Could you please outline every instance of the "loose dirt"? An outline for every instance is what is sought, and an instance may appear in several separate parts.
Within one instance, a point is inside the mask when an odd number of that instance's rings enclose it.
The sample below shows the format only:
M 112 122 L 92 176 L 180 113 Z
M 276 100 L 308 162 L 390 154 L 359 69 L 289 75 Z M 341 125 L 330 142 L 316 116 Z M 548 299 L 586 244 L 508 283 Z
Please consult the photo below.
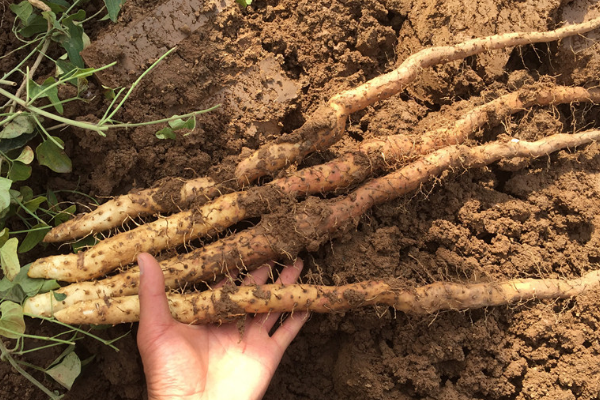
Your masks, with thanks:
M 144 80 L 117 119 L 138 122 L 192 111 L 221 103 L 221 108 L 199 117 L 197 130 L 174 141 L 159 141 L 150 127 L 115 132 L 102 139 L 87 131 L 62 132 L 76 172 L 59 176 L 49 173 L 39 188 L 74 188 L 101 198 L 151 186 L 164 177 L 229 176 L 240 157 L 300 126 L 313 111 L 335 94 L 392 69 L 410 55 L 425 47 L 455 43 L 469 38 L 507 32 L 553 29 L 562 23 L 600 15 L 600 6 L 594 0 L 471 0 L 381 0 L 255 1 L 245 12 L 236 6 L 185 6 L 186 2 L 128 0 L 116 25 L 92 33 L 92 45 L 83 56 L 94 67 L 118 59 L 128 60 L 125 69 L 109 71 L 92 84 L 89 95 L 96 99 L 72 112 L 82 119 L 98 119 L 105 104 L 100 91 L 101 84 L 125 85 L 161 53 L 143 52 L 141 45 L 164 50 L 177 42 L 178 49 Z M 372 308 L 334 315 L 313 315 L 285 355 L 265 399 L 596 399 L 600 394 L 600 290 L 571 300 L 527 303 L 481 310 L 449 311 L 426 317 L 412 317 L 383 308 Z M 348 234 L 301 256 L 306 262 L 304 281 L 328 284 L 344 284 L 368 279 L 399 278 L 409 287 L 440 281 L 480 282 L 523 277 L 571 278 L 600 267 L 600 145 L 594 144 L 573 152 L 563 151 L 533 162 L 515 160 L 480 169 L 452 171 L 399 200 L 372 209 Z M 310 156 L 298 168 L 325 162 L 365 139 L 403 132 L 414 135 L 450 123 L 473 107 L 531 82 L 547 80 L 561 84 L 598 86 L 600 31 L 555 43 L 497 51 L 426 70 L 404 93 L 351 116 L 345 138 L 329 150 Z M 77 347 L 82 358 L 95 355 L 65 399 L 138 399 L 146 396 L 143 372 L 135 341 L 136 327 L 120 326 L 99 332 L 109 338 L 132 332 L 118 343 L 119 353 L 87 340 Z M 527 110 L 479 134 L 477 140 L 488 140 L 501 135 L 530 140 L 561 132 L 571 132 L 599 126 L 600 107 L 576 104 Z M 44 399 L 43 395 L 2 362 L 0 398 Z M 0 52 L 4 53 L 17 44 L 10 40 L 10 24 L 4 19 L 0 31 Z M 27 360 L 47 366 L 57 353 L 36 353 Z M 156 16 L 169 14 L 169 25 Z M 43 324 L 40 333 L 52 329 Z

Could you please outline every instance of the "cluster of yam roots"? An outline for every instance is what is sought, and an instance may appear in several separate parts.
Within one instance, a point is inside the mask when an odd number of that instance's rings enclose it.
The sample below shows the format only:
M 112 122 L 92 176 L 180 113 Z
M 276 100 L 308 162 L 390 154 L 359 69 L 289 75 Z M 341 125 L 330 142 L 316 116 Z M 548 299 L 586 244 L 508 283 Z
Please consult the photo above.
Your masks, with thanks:
M 567 134 L 559 133 L 534 142 L 509 138 L 472 145 L 476 132 L 499 123 L 512 114 L 537 106 L 600 101 L 600 89 L 539 84 L 524 87 L 470 110 L 452 125 L 413 137 L 401 134 L 361 142 L 357 148 L 328 163 L 286 174 L 279 172 L 276 179 L 262 185 L 252 184 L 262 176 L 274 176 L 285 167 L 297 164 L 309 153 L 324 150 L 341 138 L 350 114 L 401 92 L 425 68 L 496 49 L 557 40 L 600 28 L 600 17 L 583 23 L 564 26 L 549 32 L 509 33 L 471 40 L 451 46 L 428 48 L 409 57 L 398 68 L 332 98 L 315 112 L 302 127 L 275 143 L 267 144 L 238 164 L 235 174 L 237 190 L 227 190 L 224 182 L 201 178 L 134 192 L 114 199 L 53 229 L 44 240 L 48 242 L 68 241 L 117 228 L 130 218 L 160 215 L 156 220 L 108 237 L 87 250 L 76 254 L 52 256 L 37 260 L 30 266 L 29 277 L 59 280 L 71 283 L 52 293 L 41 294 L 27 300 L 24 311 L 31 316 L 51 316 L 70 324 L 114 324 L 138 321 L 139 315 L 138 290 L 140 271 L 134 264 L 137 254 L 184 246 L 192 240 L 222 234 L 223 238 L 161 262 L 173 317 L 190 324 L 228 321 L 250 313 L 289 312 L 297 311 L 334 312 L 372 305 L 385 305 L 407 313 L 423 314 L 445 309 L 462 309 L 500 305 L 532 299 L 565 298 L 581 294 L 598 286 L 600 272 L 594 271 L 574 280 L 522 279 L 488 283 L 461 284 L 439 282 L 410 290 L 397 281 L 368 281 L 339 286 L 324 286 L 305 284 L 246 286 L 227 285 L 215 290 L 184 292 L 196 284 L 212 282 L 237 270 L 251 271 L 273 260 L 284 262 L 292 260 L 303 250 L 314 251 L 323 244 L 355 227 L 359 217 L 372 207 L 407 194 L 447 170 L 486 166 L 499 160 L 542 157 L 561 149 L 576 148 L 600 139 L 600 131 L 593 130 Z M 248 218 L 260 218 L 260 222 L 248 229 L 226 235 L 229 227 Z M 318 195 L 330 192 L 349 194 L 326 199 Z

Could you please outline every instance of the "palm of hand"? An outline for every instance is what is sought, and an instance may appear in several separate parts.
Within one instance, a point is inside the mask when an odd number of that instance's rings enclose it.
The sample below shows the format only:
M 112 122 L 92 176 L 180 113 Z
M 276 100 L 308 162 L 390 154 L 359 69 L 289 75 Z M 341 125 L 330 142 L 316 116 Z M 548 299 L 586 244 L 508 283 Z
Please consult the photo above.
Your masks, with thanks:
M 157 264 L 150 269 L 148 260 L 144 260 L 144 272 L 140 289 L 141 299 L 140 327 L 138 334 L 138 344 L 144 365 L 147 382 L 149 399 L 259 399 L 264 394 L 284 352 L 305 321 L 306 313 L 299 313 L 292 316 L 270 337 L 269 332 L 279 318 L 279 314 L 246 318 L 242 332 L 236 324 L 192 326 L 179 323 L 170 317 L 163 289 L 164 284 L 151 285 L 153 278 L 162 281 L 162 274 Z M 297 262 L 294 268 L 286 268 L 278 279 L 284 283 L 293 283 L 300 273 L 301 263 Z M 245 284 L 253 282 L 260 284 L 266 281 L 269 269 L 263 267 L 246 279 Z M 158 290 L 154 292 L 145 291 L 151 287 Z M 163 303 L 159 303 L 161 295 L 158 291 L 162 291 Z

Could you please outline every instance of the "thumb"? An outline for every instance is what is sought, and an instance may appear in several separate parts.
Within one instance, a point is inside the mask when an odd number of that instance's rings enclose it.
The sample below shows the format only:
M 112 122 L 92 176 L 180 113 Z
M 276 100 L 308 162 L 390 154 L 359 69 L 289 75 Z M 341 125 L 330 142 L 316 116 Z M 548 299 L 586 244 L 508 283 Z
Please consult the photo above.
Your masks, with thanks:
M 165 291 L 165 286 L 163 272 L 157 260 L 151 255 L 147 253 L 142 253 L 138 255 L 138 264 L 140 268 L 140 284 L 139 289 L 140 317 L 139 330 L 143 332 L 148 332 L 158 328 L 159 329 L 172 324 L 174 320 L 171 315 Z

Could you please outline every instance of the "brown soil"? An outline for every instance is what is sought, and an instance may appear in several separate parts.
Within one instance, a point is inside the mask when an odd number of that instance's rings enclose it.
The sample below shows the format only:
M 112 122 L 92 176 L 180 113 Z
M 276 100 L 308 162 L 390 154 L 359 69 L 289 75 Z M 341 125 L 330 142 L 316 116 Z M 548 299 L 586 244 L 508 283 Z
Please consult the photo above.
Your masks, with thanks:
M 71 112 L 72 118 L 97 119 L 104 106 L 99 84 L 125 85 L 167 48 L 178 42 L 178 50 L 149 74 L 117 119 L 137 122 L 179 114 L 221 103 L 219 110 L 200 116 L 195 132 L 171 142 L 156 140 L 152 127 L 113 132 L 105 139 L 83 131 L 62 132 L 76 172 L 67 176 L 43 172 L 46 185 L 53 189 L 76 189 L 95 196 L 112 196 L 151 186 L 164 177 L 229 176 L 241 156 L 299 127 L 318 106 L 335 94 L 388 71 L 414 52 L 429 46 L 449 44 L 473 37 L 507 32 L 554 29 L 561 21 L 580 22 L 585 14 L 598 16 L 600 8 L 596 0 L 409 0 L 382 0 L 256 1 L 247 9 L 191 6 L 188 2 L 128 0 L 117 25 L 92 33 L 93 45 L 84 53 L 87 63 L 96 66 L 120 59 L 125 67 L 107 72 L 89 90 L 95 100 Z M 597 399 L 600 395 L 600 291 L 573 299 L 413 317 L 379 307 L 332 315 L 314 315 L 287 351 L 265 399 Z M 563 151 L 533 162 L 500 162 L 487 168 L 449 173 L 408 196 L 373 209 L 351 231 L 314 251 L 301 253 L 306 265 L 304 280 L 332 285 L 381 278 L 400 278 L 410 287 L 441 281 L 472 282 L 527 277 L 570 278 L 600 267 L 600 145 L 594 144 L 574 152 Z M 497 51 L 423 71 L 419 80 L 402 94 L 351 116 L 345 138 L 327 151 L 310 156 L 298 168 L 325 162 L 362 140 L 402 132 L 417 134 L 450 122 L 470 108 L 531 82 L 553 80 L 559 84 L 599 85 L 598 31 L 587 36 L 546 44 Z M 135 327 L 120 326 L 98 333 L 113 338 L 131 330 L 131 334 L 117 342 L 119 353 L 88 340 L 77 346 L 81 357 L 96 355 L 65 399 L 137 399 L 145 397 L 144 377 L 135 342 Z M 570 132 L 599 126 L 600 107 L 574 104 L 523 112 L 478 135 L 483 141 L 503 134 L 529 140 L 560 132 Z M 44 399 L 44 395 L 4 363 L 0 363 L 0 398 Z M 10 24 L 2 16 L 0 53 L 11 49 Z M 36 353 L 27 360 L 46 366 L 58 353 Z M 168 21 L 155 17 L 161 6 L 168 10 L 178 4 Z M 40 334 L 51 328 L 27 321 Z M 1 61 L 0 68 L 5 71 L 11 62 Z M 160 33 L 168 25 L 168 35 Z

